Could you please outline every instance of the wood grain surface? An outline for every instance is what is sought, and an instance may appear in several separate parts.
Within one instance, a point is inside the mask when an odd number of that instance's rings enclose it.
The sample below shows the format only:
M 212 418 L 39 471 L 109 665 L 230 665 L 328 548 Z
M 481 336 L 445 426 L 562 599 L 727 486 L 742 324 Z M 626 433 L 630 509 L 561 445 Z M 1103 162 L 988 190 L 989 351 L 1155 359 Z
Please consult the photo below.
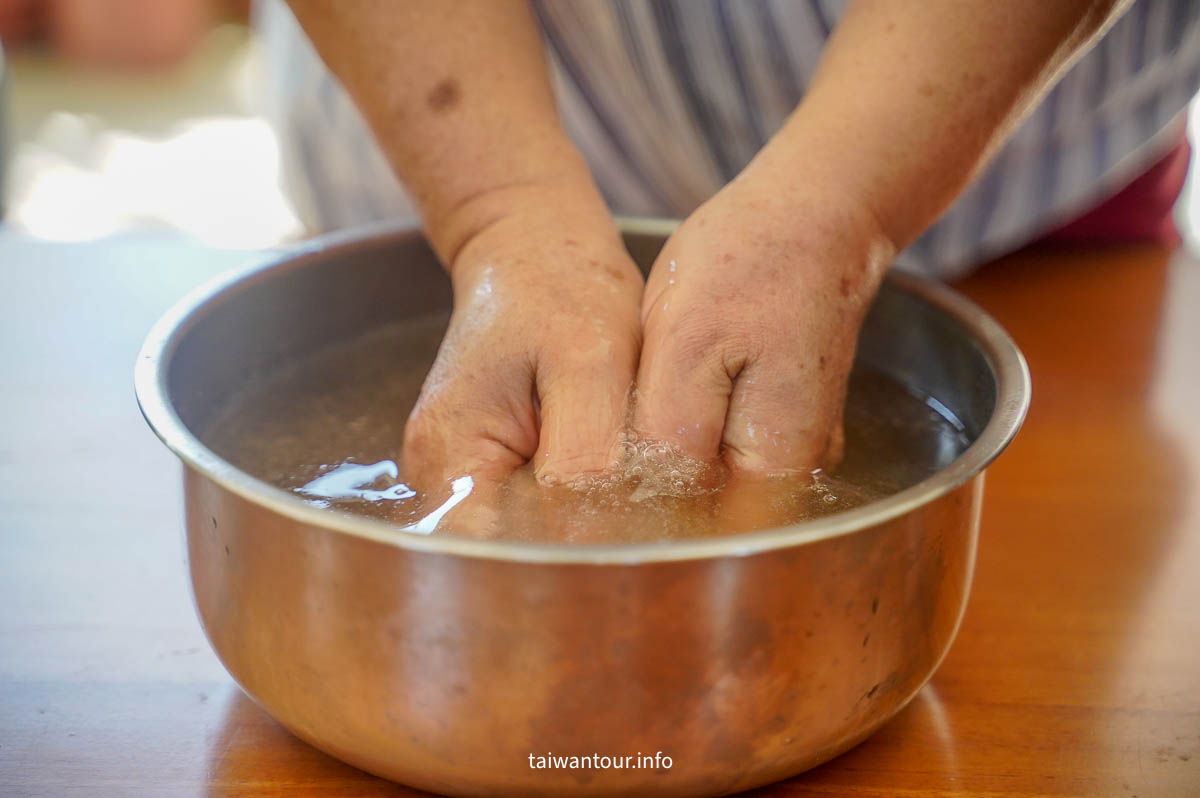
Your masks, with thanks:
M 1200 264 L 1156 248 L 1025 252 L 984 268 L 960 286 L 1010 330 L 1029 358 L 1035 396 L 1026 428 L 989 472 L 976 581 L 965 622 L 947 661 L 910 707 L 869 741 L 831 763 L 754 796 L 1200 796 L 1200 353 Z M 0 234 L 0 763 L 0 796 L 417 796 L 351 768 L 295 740 L 239 691 L 212 655 L 192 611 L 183 561 L 178 467 L 141 421 L 131 392 L 132 363 L 147 327 L 178 295 L 207 276 L 255 256 L 211 252 L 163 237 L 129 237 L 88 245 L 36 243 Z

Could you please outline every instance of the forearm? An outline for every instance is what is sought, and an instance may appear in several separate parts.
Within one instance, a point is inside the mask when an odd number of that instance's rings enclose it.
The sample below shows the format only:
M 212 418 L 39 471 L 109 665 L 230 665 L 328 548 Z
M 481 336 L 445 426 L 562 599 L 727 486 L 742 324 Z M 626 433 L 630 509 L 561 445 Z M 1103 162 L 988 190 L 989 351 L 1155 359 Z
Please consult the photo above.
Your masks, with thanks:
M 353 97 L 388 158 L 420 207 L 429 238 L 447 265 L 474 234 L 510 210 L 547 191 L 578 197 L 584 205 L 599 203 L 587 169 L 560 126 L 548 77 L 541 40 L 526 0 L 291 0 L 292 8 L 322 57 Z
M 932 223 L 965 187 L 1020 119 L 1035 105 L 1062 72 L 1116 16 L 1122 3 L 1115 0 L 921 0 L 852 0 L 829 43 L 807 97 L 749 170 L 824 184 L 834 193 L 866 207 L 895 249 L 903 248 Z

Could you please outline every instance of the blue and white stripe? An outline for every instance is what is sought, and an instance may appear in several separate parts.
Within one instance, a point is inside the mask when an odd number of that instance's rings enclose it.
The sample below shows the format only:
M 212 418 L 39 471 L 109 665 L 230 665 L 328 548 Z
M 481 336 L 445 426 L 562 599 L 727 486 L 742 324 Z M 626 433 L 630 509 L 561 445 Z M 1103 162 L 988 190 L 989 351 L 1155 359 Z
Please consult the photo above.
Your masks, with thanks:
M 554 81 L 566 127 L 585 155 L 615 212 L 683 217 L 739 172 L 800 101 L 816 69 L 822 46 L 843 10 L 844 0 L 533 0 L 550 54 Z M 1200 3 L 1195 0 L 1138 0 L 1101 41 L 1069 71 L 956 203 L 899 260 L 903 267 L 948 277 L 1024 244 L 1091 207 L 1137 175 L 1178 140 L 1180 115 L 1200 85 Z M 259 18 L 271 55 L 275 105 L 289 177 L 300 215 L 317 231 L 414 213 L 354 108 L 322 66 L 280 0 L 262 3 Z

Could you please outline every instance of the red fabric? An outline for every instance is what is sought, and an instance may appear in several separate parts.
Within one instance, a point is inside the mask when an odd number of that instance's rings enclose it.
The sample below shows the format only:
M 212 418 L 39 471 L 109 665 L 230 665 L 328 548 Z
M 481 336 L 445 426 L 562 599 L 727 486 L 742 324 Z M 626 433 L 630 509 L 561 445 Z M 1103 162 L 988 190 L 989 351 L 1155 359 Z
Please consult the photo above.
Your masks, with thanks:
M 1173 246 L 1180 245 L 1181 239 L 1172 217 L 1173 208 L 1182 190 L 1188 170 L 1191 151 L 1187 138 L 1183 136 L 1177 145 L 1142 174 L 1112 196 L 1081 216 L 1039 239 L 1038 244 L 1075 245 L 1150 242 Z

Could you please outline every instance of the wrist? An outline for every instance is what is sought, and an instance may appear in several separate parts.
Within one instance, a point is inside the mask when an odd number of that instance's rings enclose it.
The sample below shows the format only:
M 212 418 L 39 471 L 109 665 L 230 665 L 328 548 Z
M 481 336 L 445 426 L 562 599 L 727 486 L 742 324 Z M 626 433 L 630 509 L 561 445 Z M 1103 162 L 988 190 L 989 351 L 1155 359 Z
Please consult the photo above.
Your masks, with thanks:
M 453 274 L 455 264 L 468 245 L 484 231 L 503 222 L 524 220 L 528 223 L 556 212 L 607 216 L 606 208 L 581 157 L 573 151 L 549 155 L 527 169 L 515 155 L 512 159 L 512 168 L 482 172 L 475 177 L 457 181 L 457 185 L 433 197 L 425 197 L 421 203 L 423 222 L 428 238 L 447 269 Z
M 839 115 L 830 109 L 807 109 L 802 105 L 745 170 L 761 177 L 755 179 L 783 184 L 785 191 L 820 195 L 829 205 L 830 213 L 853 221 L 860 233 L 897 252 L 913 241 L 939 215 L 943 204 L 940 191 L 927 190 L 928 186 L 913 183 L 914 171 L 900 166 L 913 160 L 925 164 L 929 160 L 910 153 L 901 158 L 887 146 L 877 145 L 873 133 L 849 133 L 838 123 Z M 938 170 L 936 164 L 927 166 L 921 172 L 931 179 Z
M 793 261 L 817 272 L 804 275 L 806 279 L 827 280 L 841 284 L 848 279 L 856 286 L 856 293 L 872 294 L 898 251 L 897 244 L 869 201 L 818 158 L 797 158 L 782 165 L 774 154 L 765 149 L 726 190 L 734 194 L 729 199 L 731 206 L 756 217 L 755 226 L 766 225 L 781 232 L 779 237 L 790 242 L 794 252 L 807 254 Z
M 496 187 L 482 192 L 460 207 L 438 230 L 438 237 L 430 236 L 453 282 L 460 287 L 469 286 L 484 271 L 499 267 L 505 277 L 529 277 L 536 273 L 549 274 L 628 260 L 619 233 L 605 203 L 589 179 L 585 181 L 570 179 L 533 181 Z M 630 261 L 634 277 L 641 278 Z

